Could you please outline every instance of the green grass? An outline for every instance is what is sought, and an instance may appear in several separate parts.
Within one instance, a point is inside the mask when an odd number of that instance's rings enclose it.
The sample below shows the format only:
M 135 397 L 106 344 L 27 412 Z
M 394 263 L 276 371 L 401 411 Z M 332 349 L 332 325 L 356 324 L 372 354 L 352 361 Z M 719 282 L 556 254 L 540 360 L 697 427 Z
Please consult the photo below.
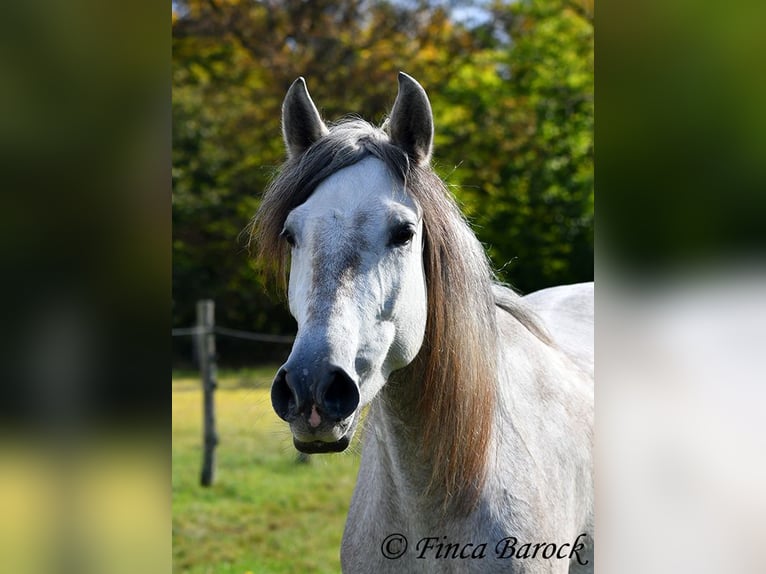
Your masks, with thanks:
M 199 487 L 201 455 L 201 395 L 199 379 L 192 373 L 178 373 L 173 376 L 173 438 L 172 461 L 173 514 L 173 571 L 179 573 L 334 573 L 340 571 L 339 552 L 342 533 L 359 464 L 359 456 L 354 452 L 312 457 L 309 464 L 298 463 L 287 426 L 272 411 L 268 389 L 276 367 L 220 373 L 216 404 L 220 442 L 218 446 L 215 483 L 211 488 Z

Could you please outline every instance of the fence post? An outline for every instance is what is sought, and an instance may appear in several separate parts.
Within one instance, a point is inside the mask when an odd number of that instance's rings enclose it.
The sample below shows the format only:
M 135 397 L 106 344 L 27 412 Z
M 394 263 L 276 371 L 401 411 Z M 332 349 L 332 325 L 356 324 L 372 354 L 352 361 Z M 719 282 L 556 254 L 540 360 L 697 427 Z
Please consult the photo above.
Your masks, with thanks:
M 214 300 L 199 300 L 196 307 L 198 333 L 197 338 L 197 345 L 203 395 L 203 457 L 200 484 L 206 487 L 213 483 L 215 471 L 215 460 L 214 451 L 218 441 L 215 417 L 214 392 L 217 386 L 216 378 L 215 335 Z

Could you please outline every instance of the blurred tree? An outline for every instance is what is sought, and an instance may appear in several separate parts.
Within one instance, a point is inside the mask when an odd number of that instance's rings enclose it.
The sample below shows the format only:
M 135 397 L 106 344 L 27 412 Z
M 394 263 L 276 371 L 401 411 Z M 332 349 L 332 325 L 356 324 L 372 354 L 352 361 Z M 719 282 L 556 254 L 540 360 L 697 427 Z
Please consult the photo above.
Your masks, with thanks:
M 593 43 L 592 6 L 559 0 L 522 0 L 513 3 L 497 2 L 492 6 L 493 18 L 483 26 L 486 35 L 497 39 L 493 48 L 483 50 L 458 70 L 435 102 L 439 128 L 437 158 L 452 162 L 442 166 L 442 174 L 453 184 L 481 238 L 487 245 L 500 277 L 525 292 L 556 284 L 593 279 Z
M 285 91 L 297 76 L 304 75 L 323 116 L 330 121 L 349 113 L 381 122 L 396 96 L 396 71 L 404 70 L 418 78 L 431 95 L 437 128 L 436 168 L 453 186 L 504 278 L 523 290 L 592 277 L 592 28 L 587 5 L 557 0 L 520 0 L 515 3 L 330 0 L 179 0 L 173 4 L 173 281 L 174 325 L 192 324 L 195 300 L 208 296 L 216 299 L 219 324 L 269 333 L 291 332 L 295 325 L 281 302 L 270 296 L 239 235 L 258 207 L 258 198 L 284 157 L 280 128 L 280 107 Z M 288 350 L 221 340 L 221 356 L 277 360 Z M 454 17 L 458 8 L 474 8 L 477 19 Z

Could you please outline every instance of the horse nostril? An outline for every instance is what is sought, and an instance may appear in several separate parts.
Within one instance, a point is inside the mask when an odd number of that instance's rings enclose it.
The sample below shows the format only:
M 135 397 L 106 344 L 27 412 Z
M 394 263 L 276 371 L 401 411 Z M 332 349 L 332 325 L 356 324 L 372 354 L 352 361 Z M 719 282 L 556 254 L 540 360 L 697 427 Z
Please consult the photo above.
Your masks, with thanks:
M 332 368 L 328 373 L 324 383 L 319 402 L 322 409 L 328 416 L 338 421 L 345 419 L 351 415 L 357 408 L 360 400 L 359 390 L 356 384 L 346 372 L 339 368 Z
M 283 368 L 281 368 L 274 379 L 271 390 L 271 399 L 274 410 L 279 417 L 284 420 L 289 422 L 289 420 L 297 410 L 297 399 L 287 380 L 287 371 Z

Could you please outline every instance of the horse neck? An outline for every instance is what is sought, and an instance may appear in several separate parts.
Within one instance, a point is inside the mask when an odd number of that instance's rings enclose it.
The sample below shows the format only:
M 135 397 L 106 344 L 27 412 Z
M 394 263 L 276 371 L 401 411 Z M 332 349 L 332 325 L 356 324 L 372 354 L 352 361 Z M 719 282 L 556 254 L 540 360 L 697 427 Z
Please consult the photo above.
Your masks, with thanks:
M 445 516 L 447 493 L 445 489 L 431 483 L 435 463 L 423 447 L 424 426 L 422 414 L 419 409 L 419 399 L 423 383 L 423 374 L 417 366 L 411 366 L 395 374 L 372 403 L 368 421 L 367 441 L 371 441 L 373 453 L 368 459 L 368 464 L 374 465 L 378 489 L 389 510 L 401 514 L 400 519 L 415 517 L 421 524 L 439 525 L 443 523 Z M 495 412 L 488 415 L 494 418 Z
M 376 456 L 370 458 L 376 466 L 375 473 L 383 498 L 390 503 L 386 506 L 395 512 L 400 511 L 405 515 L 412 515 L 411 510 L 416 508 L 420 512 L 436 511 L 445 493 L 433 490 L 427 498 L 421 494 L 428 490 L 432 463 L 422 452 L 420 439 L 424 431 L 418 408 L 418 381 L 400 375 L 386 385 L 371 406 L 367 441 L 371 441 Z

